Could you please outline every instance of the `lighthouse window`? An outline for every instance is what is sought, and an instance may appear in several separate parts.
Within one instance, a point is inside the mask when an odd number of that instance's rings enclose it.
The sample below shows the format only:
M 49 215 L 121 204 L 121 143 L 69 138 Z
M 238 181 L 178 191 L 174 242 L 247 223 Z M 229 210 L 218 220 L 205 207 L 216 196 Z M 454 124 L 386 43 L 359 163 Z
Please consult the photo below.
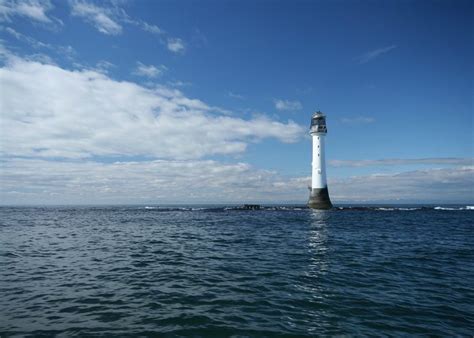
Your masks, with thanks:
M 317 139 L 319 140 L 319 136 Z

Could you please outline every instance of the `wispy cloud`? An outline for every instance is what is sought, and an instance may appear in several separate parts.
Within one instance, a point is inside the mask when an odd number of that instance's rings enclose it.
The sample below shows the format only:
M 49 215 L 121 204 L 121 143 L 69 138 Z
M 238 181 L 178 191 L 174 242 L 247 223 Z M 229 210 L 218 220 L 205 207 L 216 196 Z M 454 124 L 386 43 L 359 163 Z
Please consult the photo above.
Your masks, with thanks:
M 389 159 L 367 160 L 333 160 L 329 161 L 329 164 L 334 167 L 362 167 L 381 166 L 404 165 L 448 165 L 463 166 L 474 165 L 474 158 L 418 158 L 416 159 Z
M 274 101 L 275 107 L 277 110 L 284 111 L 301 110 L 302 108 L 302 104 L 298 101 L 297 100 L 293 101 L 289 100 L 275 99 Z
M 111 35 L 117 35 L 122 33 L 122 27 L 119 23 L 115 13 L 113 12 L 111 8 L 104 7 L 100 7 L 85 1 L 77 0 L 71 2 L 71 7 L 72 9 L 71 14 L 81 18 L 87 22 L 95 26 L 98 31 L 104 34 Z
M 375 122 L 375 118 L 371 117 L 363 116 L 359 116 L 355 117 L 348 117 L 340 118 L 340 122 L 347 124 L 367 124 Z
M 228 92 L 228 96 L 235 99 L 243 100 L 245 97 L 242 95 L 236 93 L 230 92 Z
M 164 32 L 161 28 L 156 25 L 150 24 L 146 22 L 140 21 L 138 22 L 136 22 L 143 30 L 153 34 L 164 34 Z
M 116 67 L 116 65 L 110 62 L 105 60 L 100 60 L 102 61 L 97 62 L 93 70 L 106 74 L 108 74 L 110 70 Z
M 52 19 L 48 17 L 47 12 L 53 8 L 52 3 L 48 0 L 23 0 L 19 1 L 15 0 L 4 0 L 0 2 L 0 20 L 9 21 L 12 16 L 20 16 L 28 18 L 39 22 L 48 23 L 53 23 Z
M 136 68 L 133 73 L 133 74 L 150 78 L 155 78 L 161 75 L 166 69 L 167 68 L 163 65 L 159 65 L 161 66 L 157 67 L 153 65 L 146 65 L 140 62 L 137 62 L 137 64 Z
M 128 18 L 126 21 L 141 28 L 144 31 L 153 34 L 157 36 L 160 43 L 165 46 L 169 51 L 180 54 L 179 53 L 183 54 L 186 50 L 186 46 L 183 40 L 175 37 L 171 37 L 167 32 L 156 25 L 152 24 L 139 20 L 135 20 Z
M 190 86 L 193 84 L 190 82 L 183 81 L 175 80 L 177 81 L 172 81 L 168 82 L 168 85 L 172 87 L 185 87 Z
M 102 6 L 99 6 L 95 3 L 88 0 L 69 0 L 71 5 L 71 14 L 80 18 L 92 25 L 101 33 L 109 35 L 121 35 L 125 25 L 133 25 L 148 33 L 154 34 L 158 37 L 158 41 L 170 51 L 177 54 L 184 54 L 186 47 L 185 42 L 180 38 L 174 37 L 158 26 L 154 24 L 130 17 L 123 8 L 119 7 L 117 3 L 111 0 L 102 2 Z
M 391 45 L 389 46 L 372 50 L 356 58 L 356 59 L 360 64 L 364 64 L 369 62 L 375 59 L 384 54 L 385 54 L 394 49 L 398 47 L 395 45 Z
M 17 31 L 10 27 L 5 27 L 7 28 L 0 27 L 0 30 L 2 30 L 8 33 L 14 37 L 18 40 L 26 43 L 32 47 L 37 49 L 41 48 L 45 48 L 52 49 L 52 47 L 50 44 L 44 43 L 29 36 L 23 34 Z
M 4 31 L 16 38 L 18 40 L 29 45 L 35 49 L 43 49 L 52 51 L 61 56 L 70 59 L 68 60 L 73 60 L 77 54 L 75 50 L 72 46 L 52 45 L 54 44 L 45 43 L 29 36 L 21 33 L 17 31 L 10 27 L 6 27 L 4 28 L 0 27 L 0 31 Z

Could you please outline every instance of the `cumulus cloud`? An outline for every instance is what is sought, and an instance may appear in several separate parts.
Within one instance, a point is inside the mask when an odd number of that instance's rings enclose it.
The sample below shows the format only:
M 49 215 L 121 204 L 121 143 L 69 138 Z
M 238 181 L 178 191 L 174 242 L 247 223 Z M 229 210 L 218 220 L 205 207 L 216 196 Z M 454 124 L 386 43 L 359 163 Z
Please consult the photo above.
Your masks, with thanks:
M 274 101 L 275 107 L 277 110 L 283 111 L 300 110 L 302 109 L 302 104 L 298 101 L 283 100 L 279 99 L 275 99 Z
M 118 20 L 115 16 L 114 12 L 109 8 L 104 7 L 100 7 L 88 2 L 78 0 L 76 1 L 72 1 L 71 6 L 72 12 L 71 10 L 71 15 L 79 17 L 91 24 L 100 32 L 104 34 L 111 35 L 116 35 L 121 34 L 122 30 L 122 26 L 119 24 Z
M 0 20 L 5 21 L 10 21 L 12 16 L 19 16 L 27 18 L 38 22 L 47 23 L 53 23 L 53 21 L 47 14 L 53 7 L 49 0 L 4 0 L 0 2 Z M 58 21 L 56 18 L 55 20 L 57 23 Z
M 249 120 L 223 115 L 200 100 L 188 98 L 179 91 L 165 87 L 146 88 L 131 82 L 113 80 L 105 74 L 90 70 L 70 71 L 57 66 L 30 61 L 15 57 L 0 70 L 0 81 L 2 85 L 2 143 L 1 152 L 6 155 L 19 156 L 74 158 L 84 158 L 94 156 L 148 156 L 154 158 L 173 158 L 186 159 L 218 154 L 236 154 L 245 151 L 247 144 L 266 138 L 275 138 L 284 142 L 294 142 L 304 135 L 304 128 L 291 121 L 284 123 L 263 116 Z
M 386 47 L 380 48 L 366 52 L 365 54 L 361 55 L 355 59 L 361 64 L 364 64 L 369 62 L 379 57 L 380 56 L 389 52 L 397 47 L 396 45 L 391 45 Z

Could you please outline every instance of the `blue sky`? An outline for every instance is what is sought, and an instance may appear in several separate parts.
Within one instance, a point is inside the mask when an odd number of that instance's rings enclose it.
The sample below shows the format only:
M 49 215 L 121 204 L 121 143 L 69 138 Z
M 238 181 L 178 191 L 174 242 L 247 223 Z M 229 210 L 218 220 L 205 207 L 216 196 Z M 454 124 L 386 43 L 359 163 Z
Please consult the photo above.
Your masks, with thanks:
M 473 4 L 469 1 L 131 1 L 5 1 L 0 1 L 0 73 L 1 143 L 0 194 L 3 204 L 70 203 L 175 203 L 306 202 L 312 146 L 307 132 L 312 111 L 319 109 L 327 114 L 328 125 L 327 150 L 329 189 L 335 203 L 474 202 L 473 135 Z

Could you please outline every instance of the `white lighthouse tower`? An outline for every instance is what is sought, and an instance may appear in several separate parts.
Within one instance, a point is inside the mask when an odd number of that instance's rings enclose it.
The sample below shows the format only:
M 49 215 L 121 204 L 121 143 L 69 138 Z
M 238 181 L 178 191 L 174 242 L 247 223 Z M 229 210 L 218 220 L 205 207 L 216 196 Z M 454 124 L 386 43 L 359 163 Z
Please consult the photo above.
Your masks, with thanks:
M 310 195 L 308 203 L 308 207 L 315 209 L 329 209 L 333 207 L 329 197 L 326 175 L 325 156 L 325 137 L 327 133 L 326 118 L 322 112 L 319 111 L 314 113 L 311 120 L 310 133 L 312 137 L 312 181 L 310 189 Z

